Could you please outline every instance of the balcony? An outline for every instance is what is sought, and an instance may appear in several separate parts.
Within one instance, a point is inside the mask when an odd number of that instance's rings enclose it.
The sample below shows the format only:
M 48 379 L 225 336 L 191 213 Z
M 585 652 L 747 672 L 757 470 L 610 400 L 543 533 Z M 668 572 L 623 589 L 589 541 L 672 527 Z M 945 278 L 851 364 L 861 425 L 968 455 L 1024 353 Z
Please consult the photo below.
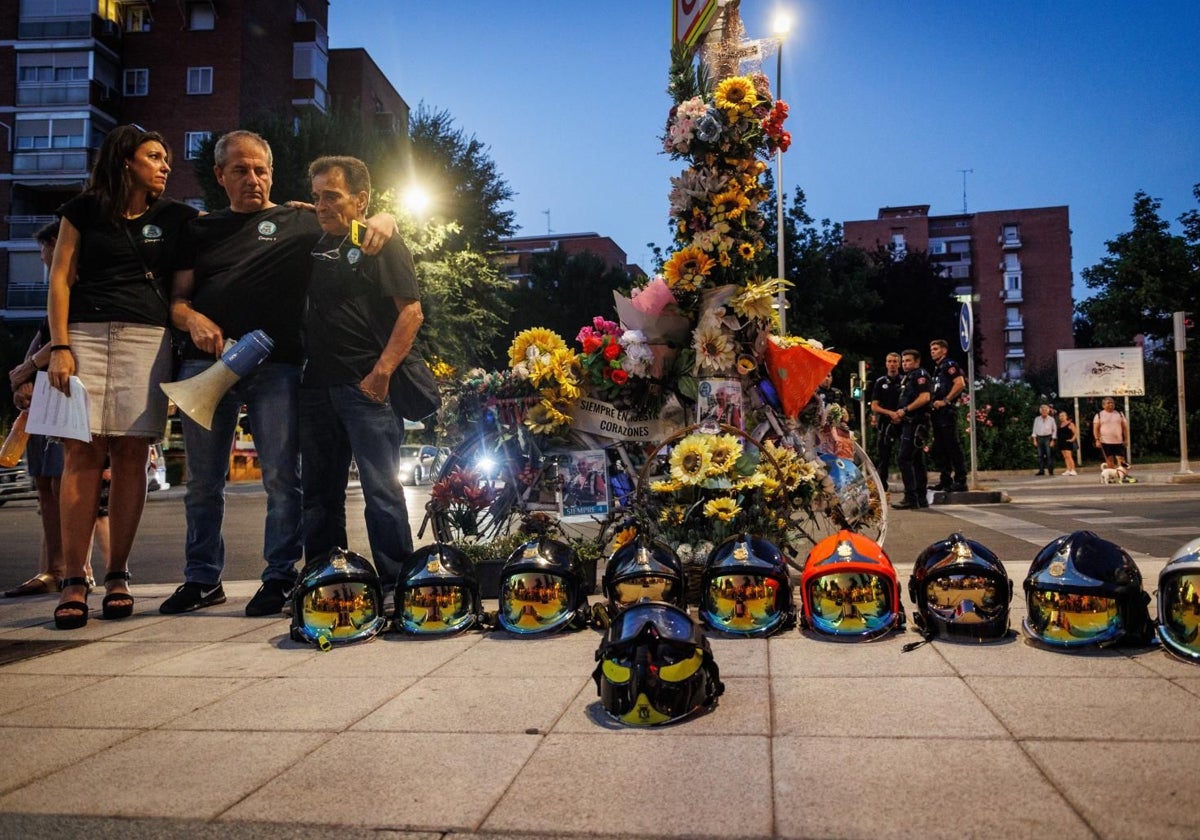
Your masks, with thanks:
M 8 310 L 45 310 L 48 296 L 48 285 L 43 281 L 25 281 L 9 280 L 6 305 Z
M 1006 360 L 1023 359 L 1025 358 L 1025 352 L 1022 346 L 1011 346 L 1006 348 L 1005 355 Z
M 1006 251 L 1018 249 L 1022 247 L 1022 242 L 1018 231 L 1006 231 L 997 237 L 997 243 Z
M 62 176 L 73 175 L 84 177 L 88 175 L 88 164 L 89 152 L 84 148 L 75 150 L 47 151 L 19 151 L 14 153 L 12 159 L 12 171 L 15 176 L 46 175 L 57 175 Z
M 21 107 L 82 106 L 91 105 L 115 117 L 120 98 L 117 90 L 94 80 L 90 81 L 50 83 L 18 83 L 16 93 L 16 106 Z
M 32 238 L 37 231 L 57 218 L 53 215 L 9 215 L 4 218 L 9 227 L 9 240 L 19 240 Z
M 1023 302 L 1022 292 L 1020 288 L 1014 289 L 1005 289 L 1000 291 L 999 298 L 1007 303 L 1018 303 Z

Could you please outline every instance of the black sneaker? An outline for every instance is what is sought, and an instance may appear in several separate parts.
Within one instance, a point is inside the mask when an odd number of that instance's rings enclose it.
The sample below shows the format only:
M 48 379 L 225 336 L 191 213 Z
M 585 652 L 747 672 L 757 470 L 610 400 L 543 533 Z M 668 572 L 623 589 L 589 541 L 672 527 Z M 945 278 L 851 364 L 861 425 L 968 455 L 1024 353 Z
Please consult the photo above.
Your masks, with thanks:
M 907 497 L 893 505 L 893 508 L 898 509 L 913 509 L 919 507 L 918 500 Z
M 968 492 L 968 485 L 964 482 L 962 483 L 956 483 L 951 487 L 951 492 Z
M 257 617 L 281 614 L 293 586 L 291 581 L 279 579 L 271 579 L 263 582 L 259 589 L 247 604 L 245 610 L 246 616 Z
M 191 582 L 186 582 L 177 588 L 175 592 L 160 605 L 159 612 L 163 614 L 177 614 L 225 603 L 226 597 L 221 583 L 212 586 Z

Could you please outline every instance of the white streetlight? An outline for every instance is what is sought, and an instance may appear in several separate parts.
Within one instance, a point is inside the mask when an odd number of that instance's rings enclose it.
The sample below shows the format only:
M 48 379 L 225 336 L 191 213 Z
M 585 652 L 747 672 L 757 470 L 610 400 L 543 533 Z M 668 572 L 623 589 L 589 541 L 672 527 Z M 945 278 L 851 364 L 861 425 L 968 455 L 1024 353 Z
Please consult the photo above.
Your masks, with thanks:
M 782 159 L 782 149 L 777 147 L 776 156 L 777 228 L 777 275 L 781 280 L 785 278 L 784 226 L 784 209 Z M 791 18 L 784 10 L 778 10 L 774 18 L 773 31 L 778 40 L 776 88 L 776 100 L 781 102 L 782 64 L 782 55 L 783 43 L 791 25 Z M 786 298 L 785 291 L 781 286 L 777 296 L 781 334 L 786 334 Z

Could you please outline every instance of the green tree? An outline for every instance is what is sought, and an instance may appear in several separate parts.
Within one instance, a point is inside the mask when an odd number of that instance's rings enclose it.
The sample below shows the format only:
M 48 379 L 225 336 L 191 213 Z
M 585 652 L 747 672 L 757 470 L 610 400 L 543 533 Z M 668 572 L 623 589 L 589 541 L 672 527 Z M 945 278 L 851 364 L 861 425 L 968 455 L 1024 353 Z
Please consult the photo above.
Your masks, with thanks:
M 1161 342 L 1172 335 L 1172 311 L 1181 310 L 1196 312 L 1200 306 L 1200 219 L 1194 210 L 1181 217 L 1186 236 L 1171 234 L 1169 223 L 1160 217 L 1161 202 L 1138 190 L 1134 198 L 1131 229 L 1106 242 L 1107 253 L 1099 263 L 1082 271 L 1085 284 L 1096 293 L 1078 305 L 1077 310 L 1091 326 L 1091 339 L 1096 346 L 1124 346 L 1133 336 L 1142 335 L 1154 342 Z M 1163 350 L 1170 352 L 1169 344 L 1162 344 Z M 1200 184 L 1195 191 L 1200 201 Z
M 497 355 L 503 354 L 515 333 L 532 326 L 542 326 L 555 331 L 571 344 L 581 328 L 592 323 L 594 316 L 616 321 L 613 291 L 629 289 L 632 277 L 620 268 L 608 268 L 600 257 L 590 252 L 568 255 L 559 248 L 545 253 L 533 255 L 527 284 L 513 289 L 507 297 L 513 313 L 502 348 L 496 348 Z
M 455 222 L 460 229 L 445 242 L 448 252 L 468 249 L 485 253 L 496 249 L 501 238 L 512 236 L 516 229 L 514 211 L 501 209 L 515 194 L 502 178 L 484 143 L 455 125 L 452 116 L 445 110 L 435 111 L 422 104 L 410 118 L 410 159 L 406 164 L 410 176 L 425 186 L 435 197 L 436 217 Z
M 511 337 L 509 330 L 510 305 L 506 298 L 509 284 L 485 256 L 469 251 L 449 253 L 441 259 L 418 261 L 417 266 L 425 322 L 419 335 L 419 347 L 427 359 L 436 357 L 452 365 L 462 372 L 474 367 L 494 368 L 503 361 L 491 349 L 502 343 L 506 346 Z

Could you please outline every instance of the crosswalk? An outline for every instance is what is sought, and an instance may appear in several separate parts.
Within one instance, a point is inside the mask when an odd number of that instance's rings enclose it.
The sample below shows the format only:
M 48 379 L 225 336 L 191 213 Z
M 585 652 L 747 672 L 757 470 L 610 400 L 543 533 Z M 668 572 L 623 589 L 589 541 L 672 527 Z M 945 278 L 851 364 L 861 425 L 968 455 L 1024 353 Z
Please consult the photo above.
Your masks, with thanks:
M 1036 510 L 1039 515 L 1060 517 L 1070 522 L 1061 527 L 1050 527 L 1029 521 L 1001 512 L 994 506 L 948 505 L 938 507 L 939 512 L 952 516 L 977 527 L 991 529 L 1040 547 L 1079 527 L 1101 525 L 1134 535 L 1145 536 L 1162 536 L 1195 537 L 1200 532 L 1200 528 L 1184 526 L 1168 526 L 1153 519 L 1140 516 L 1118 515 L 1107 509 L 1058 503 L 1038 503 Z M 1130 554 L 1136 559 L 1162 559 L 1146 553 L 1131 550 Z

